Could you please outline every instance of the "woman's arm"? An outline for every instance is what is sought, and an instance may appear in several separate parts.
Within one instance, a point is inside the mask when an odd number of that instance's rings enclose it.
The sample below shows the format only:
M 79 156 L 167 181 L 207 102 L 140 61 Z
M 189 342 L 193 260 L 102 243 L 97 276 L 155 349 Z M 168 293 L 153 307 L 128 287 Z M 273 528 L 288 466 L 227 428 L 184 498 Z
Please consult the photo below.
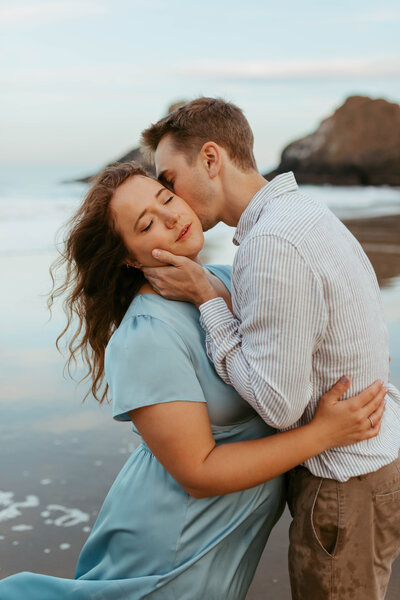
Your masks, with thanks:
M 197 498 L 220 495 L 254 487 L 287 471 L 311 457 L 331 447 L 347 445 L 376 436 L 379 431 L 381 418 L 384 410 L 384 397 L 386 391 L 381 382 L 376 382 L 360 394 L 345 401 L 338 400 L 348 388 L 351 382 L 344 384 L 340 381 L 321 399 L 313 420 L 308 424 L 293 430 L 254 440 L 222 444 L 217 446 L 213 437 L 206 405 L 202 403 L 179 401 L 143 407 L 130 411 L 131 418 L 146 443 L 159 461 L 188 493 Z M 374 427 L 369 420 L 370 416 Z

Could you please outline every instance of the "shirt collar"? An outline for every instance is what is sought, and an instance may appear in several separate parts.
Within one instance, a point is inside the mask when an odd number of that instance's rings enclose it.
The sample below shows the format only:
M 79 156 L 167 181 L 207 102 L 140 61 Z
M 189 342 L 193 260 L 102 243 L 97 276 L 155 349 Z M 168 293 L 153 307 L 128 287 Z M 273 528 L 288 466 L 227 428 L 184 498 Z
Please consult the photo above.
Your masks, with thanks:
M 248 234 L 258 220 L 265 205 L 270 199 L 275 198 L 288 193 L 297 191 L 298 187 L 294 176 L 292 172 L 288 172 L 277 176 L 260 189 L 254 196 L 242 214 L 238 223 L 233 240 L 234 245 L 239 245 Z

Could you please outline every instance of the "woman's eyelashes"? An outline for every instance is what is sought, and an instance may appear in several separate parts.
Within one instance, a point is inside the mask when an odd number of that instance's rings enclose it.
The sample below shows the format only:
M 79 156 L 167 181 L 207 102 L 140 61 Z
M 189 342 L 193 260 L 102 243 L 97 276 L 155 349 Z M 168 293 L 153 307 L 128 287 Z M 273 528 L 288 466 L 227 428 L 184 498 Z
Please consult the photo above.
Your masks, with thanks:
M 150 229 L 153 222 L 153 220 L 151 220 L 149 224 L 143 229 L 142 228 L 142 232 L 146 232 Z M 171 196 L 167 198 L 167 199 L 164 203 L 165 206 L 167 204 L 173 200 L 174 196 Z
M 149 230 L 153 222 L 154 221 L 150 221 L 149 225 L 143 229 L 142 228 L 142 232 L 145 232 Z

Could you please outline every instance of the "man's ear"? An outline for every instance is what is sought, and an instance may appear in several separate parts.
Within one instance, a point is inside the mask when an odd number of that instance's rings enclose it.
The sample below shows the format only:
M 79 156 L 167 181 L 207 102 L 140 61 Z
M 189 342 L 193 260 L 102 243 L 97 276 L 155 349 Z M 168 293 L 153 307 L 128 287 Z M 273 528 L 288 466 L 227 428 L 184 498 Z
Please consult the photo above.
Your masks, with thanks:
M 222 156 L 221 149 L 216 143 L 212 142 L 206 142 L 202 147 L 201 151 L 201 155 L 204 166 L 208 173 L 210 178 L 215 178 L 219 173 L 221 168 L 222 160 Z

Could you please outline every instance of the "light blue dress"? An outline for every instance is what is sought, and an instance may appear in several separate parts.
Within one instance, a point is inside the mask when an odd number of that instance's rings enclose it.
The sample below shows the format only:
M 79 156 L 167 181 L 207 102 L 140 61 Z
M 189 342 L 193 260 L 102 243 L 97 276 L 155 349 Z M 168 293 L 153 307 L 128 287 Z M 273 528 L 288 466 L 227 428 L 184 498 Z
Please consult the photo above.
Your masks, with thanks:
M 284 478 L 280 477 L 251 489 L 222 496 L 200 499 L 189 496 L 156 459 L 143 441 L 125 464 L 108 493 L 93 529 L 80 555 L 74 580 L 23 572 L 0 581 L 0 600 L 65 600 L 240 600 L 244 599 L 271 529 L 281 514 L 284 502 Z M 273 434 L 273 430 L 263 422 L 235 391 L 218 377 L 205 352 L 204 332 L 200 326 L 198 310 L 189 303 L 167 301 L 157 295 L 144 295 L 135 297 L 118 329 L 112 337 L 106 351 L 106 375 L 113 401 L 113 415 L 116 420 L 130 421 L 128 411 L 142 406 L 173 401 L 207 402 L 214 438 L 218 444 L 253 439 Z M 230 289 L 230 267 L 213 266 L 208 268 Z

